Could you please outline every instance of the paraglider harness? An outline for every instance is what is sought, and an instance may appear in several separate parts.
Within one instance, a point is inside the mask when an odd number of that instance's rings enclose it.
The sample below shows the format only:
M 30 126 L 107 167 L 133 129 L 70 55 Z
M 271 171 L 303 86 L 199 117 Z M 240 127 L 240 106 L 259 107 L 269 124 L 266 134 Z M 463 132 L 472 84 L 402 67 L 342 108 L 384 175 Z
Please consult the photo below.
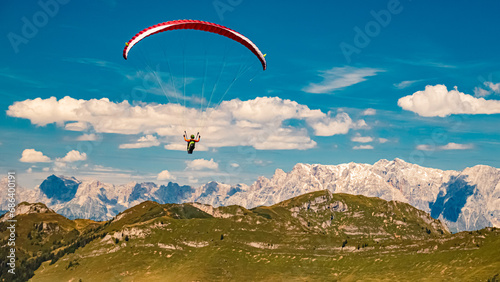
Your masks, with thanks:
M 196 138 L 186 139 L 186 132 L 185 130 L 184 138 L 187 143 L 187 150 L 188 154 L 192 154 L 195 148 L 195 143 L 200 141 L 201 136 L 199 134 L 199 132 L 197 133 Z M 192 136 L 194 136 L 193 134 Z

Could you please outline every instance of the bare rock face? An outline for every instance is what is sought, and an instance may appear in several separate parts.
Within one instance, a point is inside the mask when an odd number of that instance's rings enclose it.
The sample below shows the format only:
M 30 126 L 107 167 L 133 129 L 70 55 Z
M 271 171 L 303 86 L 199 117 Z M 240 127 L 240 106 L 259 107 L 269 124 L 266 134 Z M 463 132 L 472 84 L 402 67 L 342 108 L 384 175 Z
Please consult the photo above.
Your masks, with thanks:
M 33 228 L 39 232 L 44 233 L 54 233 L 59 231 L 60 230 L 60 226 L 55 222 L 42 222 L 38 223 L 35 223 Z

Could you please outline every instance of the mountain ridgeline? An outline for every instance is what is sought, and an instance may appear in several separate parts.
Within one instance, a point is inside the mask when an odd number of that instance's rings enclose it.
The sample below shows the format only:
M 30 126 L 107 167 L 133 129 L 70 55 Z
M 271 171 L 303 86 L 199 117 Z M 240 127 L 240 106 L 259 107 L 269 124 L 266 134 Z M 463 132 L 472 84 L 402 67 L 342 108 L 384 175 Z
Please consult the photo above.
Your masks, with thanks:
M 50 176 L 34 189 L 18 193 L 20 200 L 30 202 L 42 202 L 57 212 L 71 219 L 84 218 L 101 221 L 109 219 L 128 208 L 148 200 L 155 201 L 161 204 L 172 203 L 198 202 L 215 206 L 239 205 L 248 208 L 264 205 L 271 205 L 313 191 L 328 190 L 334 193 L 345 193 L 405 202 L 428 213 L 433 217 L 444 221 L 452 232 L 469 231 L 491 226 L 500 228 L 500 170 L 492 167 L 480 165 L 460 171 L 447 171 L 423 167 L 396 159 L 392 161 L 381 160 L 372 165 L 354 163 L 335 165 L 320 165 L 298 164 L 288 173 L 278 169 L 272 178 L 261 177 L 250 186 L 242 184 L 234 186 L 213 182 L 198 187 L 182 186 L 172 182 L 167 185 L 158 185 L 152 182 L 140 183 L 133 182 L 123 185 L 115 185 L 96 181 L 80 181 L 72 177 Z M 0 198 L 0 210 L 6 210 L 6 200 Z
M 235 205 L 218 207 L 197 203 L 173 204 L 161 204 L 151 201 L 143 202 L 120 213 L 111 220 L 103 222 L 87 220 L 69 220 L 40 204 L 20 204 L 25 206 L 17 216 L 18 227 L 20 269 L 26 270 L 24 276 L 16 276 L 14 280 L 23 281 L 32 275 L 32 281 L 99 281 L 122 280 L 147 281 L 168 280 L 191 281 L 235 280 L 239 281 L 258 280 L 316 280 L 321 281 L 342 280 L 391 279 L 400 280 L 433 279 L 441 280 L 456 277 L 466 280 L 483 280 L 498 277 L 500 266 L 498 251 L 500 244 L 500 230 L 493 228 L 451 234 L 442 222 L 406 203 L 361 196 L 338 193 L 323 190 L 305 194 L 270 206 L 261 206 L 251 209 Z M 9 235 L 3 221 L 0 225 L 2 251 Z M 8 273 L 2 269 L 2 279 L 12 280 Z

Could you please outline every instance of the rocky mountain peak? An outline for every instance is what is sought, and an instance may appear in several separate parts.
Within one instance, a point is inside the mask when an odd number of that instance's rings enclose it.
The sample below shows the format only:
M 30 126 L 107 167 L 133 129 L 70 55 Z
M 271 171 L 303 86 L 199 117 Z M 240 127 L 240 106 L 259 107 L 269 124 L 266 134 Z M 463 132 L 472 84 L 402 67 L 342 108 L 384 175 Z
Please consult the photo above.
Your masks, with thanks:
M 66 177 L 62 176 L 50 175 L 47 179 L 42 182 L 39 187 L 42 192 L 50 199 L 54 202 L 60 201 L 63 202 L 71 200 L 74 197 L 81 182 L 73 177 Z
M 45 204 L 41 203 L 32 203 L 22 202 L 16 206 L 15 213 L 16 216 L 23 215 L 38 213 L 55 213 L 53 210 L 48 208 Z M 9 219 L 10 219 L 9 213 L 7 213 L 0 218 L 0 222 L 3 222 Z

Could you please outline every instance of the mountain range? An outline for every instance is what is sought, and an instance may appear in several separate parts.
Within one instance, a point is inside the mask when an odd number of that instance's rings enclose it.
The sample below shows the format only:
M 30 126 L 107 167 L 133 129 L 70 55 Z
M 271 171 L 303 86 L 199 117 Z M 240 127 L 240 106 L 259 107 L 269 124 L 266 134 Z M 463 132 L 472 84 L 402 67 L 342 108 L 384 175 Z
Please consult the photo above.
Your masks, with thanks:
M 399 158 L 392 161 L 381 160 L 372 165 L 368 164 L 351 163 L 335 165 L 303 164 L 296 164 L 289 173 L 277 168 L 272 178 L 260 177 L 251 185 L 240 184 L 234 185 L 212 182 L 196 187 L 169 182 L 166 186 L 150 182 L 140 183 L 133 182 L 123 185 L 115 185 L 101 182 L 97 180 L 84 181 L 71 177 L 51 175 L 34 189 L 19 191 L 18 200 L 32 203 L 41 202 L 58 213 L 70 219 L 81 218 L 96 220 L 106 220 L 127 209 L 145 201 L 154 201 L 161 204 L 174 203 L 196 202 L 213 206 L 239 205 L 249 209 L 263 205 L 271 205 L 307 193 L 322 190 L 328 190 L 333 193 L 344 193 L 404 202 L 428 213 L 434 218 L 442 220 L 452 232 L 475 230 L 490 226 L 500 227 L 500 169 L 483 165 L 479 165 L 459 171 L 428 168 L 405 162 Z M 6 210 L 6 200 L 0 198 L 0 210 Z
M 492 227 L 474 231 L 451 234 L 444 223 L 406 203 L 322 190 L 301 195 L 270 206 L 261 206 L 250 209 L 235 205 L 215 207 L 198 203 L 168 204 L 146 201 L 125 210 L 110 220 L 99 222 L 86 219 L 70 220 L 41 204 L 20 203 L 17 207 L 16 224 L 16 274 L 7 273 L 9 266 L 5 263 L 0 265 L 0 281 L 236 281 L 377 281 L 390 279 L 396 281 L 446 280 L 475 281 L 498 281 L 500 265 L 498 250 L 500 246 L 500 229 Z M 12 234 L 10 222 L 5 222 L 6 215 L 0 218 L 0 256 L 7 257 L 9 249 L 7 245 Z

